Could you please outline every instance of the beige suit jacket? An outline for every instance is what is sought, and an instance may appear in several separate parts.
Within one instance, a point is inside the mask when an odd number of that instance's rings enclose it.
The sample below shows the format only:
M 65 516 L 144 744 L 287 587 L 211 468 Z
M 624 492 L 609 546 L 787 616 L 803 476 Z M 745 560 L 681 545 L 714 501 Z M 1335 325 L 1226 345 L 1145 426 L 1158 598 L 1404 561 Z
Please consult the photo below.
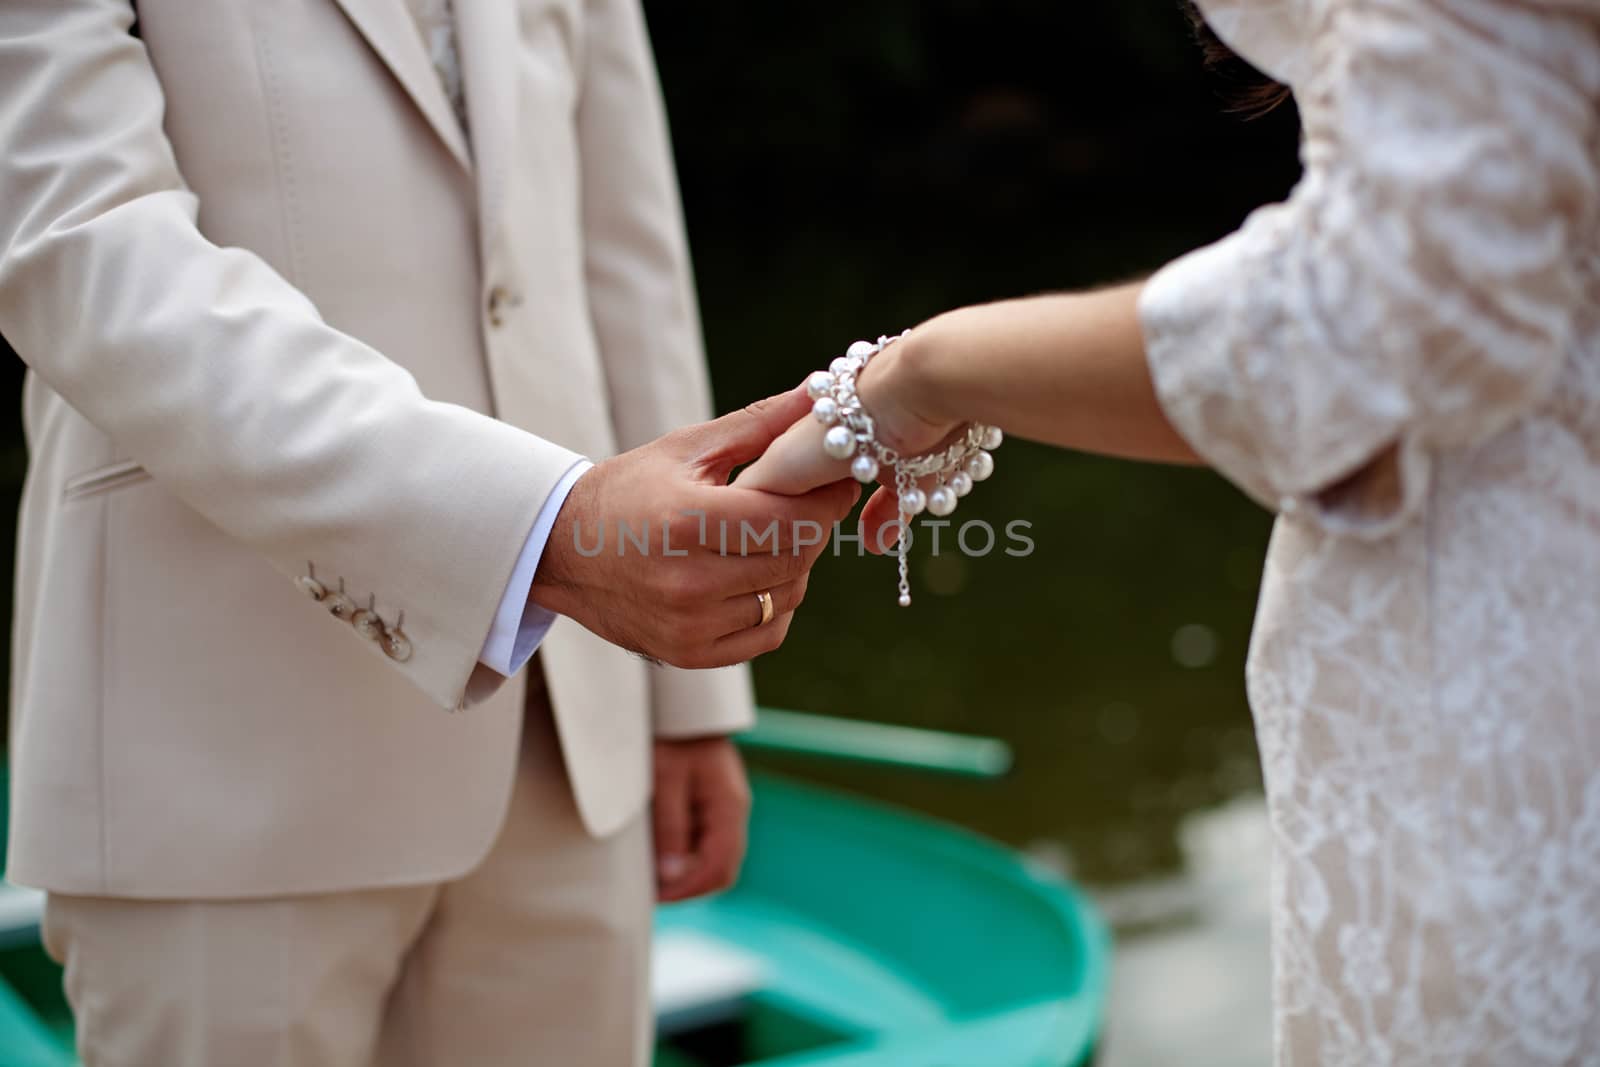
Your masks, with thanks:
M 21 517 L 15 625 L 11 878 L 60 892 L 148 897 L 219 897 L 321 891 L 452 878 L 480 860 L 500 825 L 516 756 L 522 692 L 476 662 L 513 565 L 545 496 L 578 456 L 602 457 L 709 414 L 708 390 L 661 102 L 637 0 L 455 0 L 472 130 L 470 150 L 402 0 L 140 0 L 136 37 L 129 0 L 7 0 L 0 8 L 0 329 L 30 366 L 24 412 L 32 458 Z M 657 670 L 561 619 L 540 652 L 581 812 L 601 835 L 634 817 L 647 796 L 649 733 L 719 732 L 744 726 L 751 711 L 746 673 Z M 411 655 L 368 641 L 296 587 L 308 567 L 407 635 Z

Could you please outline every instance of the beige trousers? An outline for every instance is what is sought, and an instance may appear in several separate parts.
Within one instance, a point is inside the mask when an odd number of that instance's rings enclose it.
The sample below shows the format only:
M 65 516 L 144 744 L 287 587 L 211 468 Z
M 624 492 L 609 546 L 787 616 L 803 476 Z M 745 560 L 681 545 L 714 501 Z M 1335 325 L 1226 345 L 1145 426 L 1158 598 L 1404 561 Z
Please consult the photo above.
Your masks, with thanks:
M 50 896 L 45 915 L 45 946 L 64 967 L 84 1067 L 644 1067 L 651 1053 L 648 956 L 653 896 L 647 820 L 637 816 L 620 834 L 598 842 L 586 834 L 576 813 L 547 707 L 530 705 L 518 775 L 505 826 L 484 864 L 462 879 L 442 884 L 262 900 L 158 901 Z

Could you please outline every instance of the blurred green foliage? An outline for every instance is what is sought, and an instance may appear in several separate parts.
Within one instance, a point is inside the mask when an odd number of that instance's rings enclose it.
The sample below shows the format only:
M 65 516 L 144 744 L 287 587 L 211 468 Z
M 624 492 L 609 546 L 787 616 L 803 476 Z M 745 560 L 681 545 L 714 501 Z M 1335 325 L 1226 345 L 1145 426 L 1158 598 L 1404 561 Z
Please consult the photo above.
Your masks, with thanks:
M 1282 196 L 1297 177 L 1294 116 L 1287 112 L 1246 123 L 1225 114 L 1224 88 L 1203 72 L 1175 0 L 1050 3 L 1015 0 L 880 0 L 854 5 L 651 1 L 646 4 L 672 120 L 718 400 L 724 409 L 785 389 L 861 336 L 877 336 L 962 303 L 1125 279 L 1232 229 L 1253 206 Z M 1087 878 L 1115 881 L 1176 863 L 1173 828 L 1182 814 L 1258 784 L 1240 672 L 1269 520 L 1213 474 L 1138 467 L 1009 442 L 1000 453 L 999 474 L 965 502 L 955 518 L 1032 522 L 1033 556 L 970 559 L 920 548 L 912 564 L 918 602 L 907 612 L 894 605 L 892 563 L 853 555 L 820 564 L 786 648 L 756 664 L 760 697 L 771 705 L 1002 736 L 1018 748 L 1019 769 L 1003 784 L 948 783 L 907 774 L 806 766 L 805 772 L 919 806 L 1017 842 L 1063 844 Z M 13 512 L 25 462 L 17 413 L 22 364 L 0 359 L 0 512 Z M 10 524 L 0 538 L 12 556 Z
M 891 332 L 961 303 L 1125 280 L 1233 229 L 1253 206 L 1283 197 L 1298 175 L 1295 116 L 1289 111 L 1246 122 L 1228 113 L 1228 85 L 1205 72 L 1175 0 L 1070 3 L 885 0 L 856 5 L 671 3 L 646 3 L 672 119 L 718 402 L 725 409 L 787 388 L 859 337 Z M 853 555 L 820 563 L 785 649 L 755 664 L 760 699 L 775 706 L 1001 736 L 1017 747 L 1019 768 L 1005 783 L 946 782 L 913 774 L 762 760 L 916 806 L 1022 844 L 1063 845 L 1082 876 L 1105 882 L 1156 872 L 1178 861 L 1174 829 L 1182 814 L 1260 785 L 1241 670 L 1270 519 L 1208 471 L 1147 468 L 1010 442 L 1001 450 L 998 474 L 964 502 L 955 519 L 1030 520 L 1037 547 L 1031 558 L 965 558 L 948 550 L 932 559 L 927 537 L 913 558 L 914 607 L 895 605 L 893 563 Z

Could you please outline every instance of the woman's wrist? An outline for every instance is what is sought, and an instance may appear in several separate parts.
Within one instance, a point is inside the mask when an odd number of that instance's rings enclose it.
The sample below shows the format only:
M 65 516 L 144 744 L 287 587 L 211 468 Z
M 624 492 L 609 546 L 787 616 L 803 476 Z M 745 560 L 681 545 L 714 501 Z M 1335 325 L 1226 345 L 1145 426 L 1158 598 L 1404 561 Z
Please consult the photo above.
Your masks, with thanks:
M 949 312 L 916 327 L 881 353 L 862 374 L 860 385 L 861 395 L 869 410 L 879 414 L 894 447 L 915 450 L 928 443 L 919 439 L 930 435 L 936 440 L 965 418 L 953 409 L 950 392 L 941 387 L 939 367 L 945 358 L 943 337 Z
M 950 355 L 949 336 L 953 318 L 959 310 L 941 314 L 915 327 L 905 339 L 905 345 L 898 368 L 901 388 L 908 407 L 926 422 L 942 424 L 960 421 L 965 415 L 953 410 L 952 393 L 942 383 L 940 368 L 946 364 Z
M 882 335 L 877 341 L 857 340 L 824 371 L 814 372 L 806 381 L 805 392 L 813 401 L 812 417 L 825 428 L 819 451 L 834 462 L 848 462 L 851 475 L 862 483 L 881 482 L 890 492 L 886 499 L 904 524 L 925 511 L 941 519 L 953 514 L 962 498 L 994 472 L 993 451 L 1003 442 L 1003 431 L 990 424 L 932 417 L 921 388 L 944 393 L 938 378 L 926 375 L 932 350 L 920 347 L 913 351 L 910 340 L 916 331 L 908 330 L 897 336 Z M 898 540 L 899 602 L 902 607 L 911 605 L 906 536 Z M 755 466 L 765 464 L 773 448 Z

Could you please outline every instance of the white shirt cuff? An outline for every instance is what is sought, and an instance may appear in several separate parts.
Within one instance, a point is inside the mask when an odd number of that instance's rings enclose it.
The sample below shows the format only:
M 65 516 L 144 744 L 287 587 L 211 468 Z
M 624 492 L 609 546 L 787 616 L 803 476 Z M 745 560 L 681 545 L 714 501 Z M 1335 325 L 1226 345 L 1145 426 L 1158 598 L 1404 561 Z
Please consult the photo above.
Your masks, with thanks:
M 535 520 L 514 568 L 480 656 L 480 663 L 508 678 L 523 668 L 542 642 L 557 617 L 555 613 L 529 602 L 528 598 L 533 578 L 561 508 L 576 481 L 594 465 L 587 460 L 580 460 L 571 467 L 551 491 Z

